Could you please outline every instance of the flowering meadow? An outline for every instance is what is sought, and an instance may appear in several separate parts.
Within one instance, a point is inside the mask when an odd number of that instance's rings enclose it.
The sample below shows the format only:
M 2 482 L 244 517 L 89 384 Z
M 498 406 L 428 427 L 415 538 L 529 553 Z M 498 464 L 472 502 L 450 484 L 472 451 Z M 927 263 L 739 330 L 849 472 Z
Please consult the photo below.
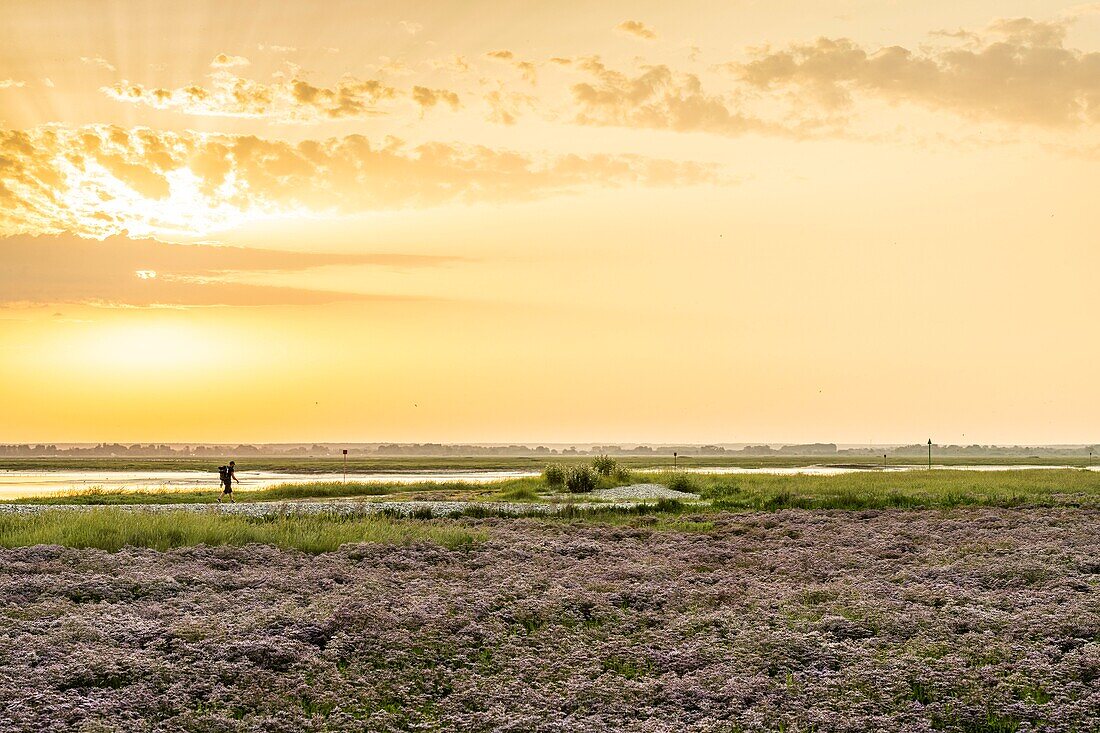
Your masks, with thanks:
M 433 520 L 431 524 L 473 529 L 484 540 L 451 548 L 427 541 L 344 545 L 334 552 L 310 554 L 263 545 L 107 551 L 41 546 L 0 550 L 0 730 L 5 731 L 735 731 L 1100 731 L 1100 511 L 1085 509 L 969 509 L 945 511 L 781 512 L 636 519 L 626 525 L 529 519 Z

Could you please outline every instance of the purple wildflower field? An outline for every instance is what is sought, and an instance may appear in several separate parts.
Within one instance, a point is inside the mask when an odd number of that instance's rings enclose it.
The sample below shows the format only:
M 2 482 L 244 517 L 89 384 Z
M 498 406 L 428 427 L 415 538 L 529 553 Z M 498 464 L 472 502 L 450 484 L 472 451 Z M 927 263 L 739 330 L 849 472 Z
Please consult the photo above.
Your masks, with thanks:
M 707 516 L 699 531 L 526 520 L 462 520 L 489 530 L 489 541 L 455 551 L 432 545 L 348 545 L 331 554 L 313 555 L 261 546 L 108 552 L 41 546 L 0 552 L 0 729 L 7 731 L 931 731 L 1100 731 L 1100 511 L 967 509 L 950 511 L 789 512 Z

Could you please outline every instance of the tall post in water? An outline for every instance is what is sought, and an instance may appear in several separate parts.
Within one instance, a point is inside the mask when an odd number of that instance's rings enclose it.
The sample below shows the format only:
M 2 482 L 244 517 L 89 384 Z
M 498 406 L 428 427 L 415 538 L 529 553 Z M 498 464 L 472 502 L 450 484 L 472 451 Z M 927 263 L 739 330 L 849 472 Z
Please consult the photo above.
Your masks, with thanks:
M 932 440 L 929 437 L 928 444 L 928 468 L 930 471 L 932 466 L 931 459 Z
M 346 485 L 346 477 L 347 471 L 346 467 L 347 463 L 347 456 L 348 452 L 347 448 L 342 450 L 343 458 L 343 481 Z

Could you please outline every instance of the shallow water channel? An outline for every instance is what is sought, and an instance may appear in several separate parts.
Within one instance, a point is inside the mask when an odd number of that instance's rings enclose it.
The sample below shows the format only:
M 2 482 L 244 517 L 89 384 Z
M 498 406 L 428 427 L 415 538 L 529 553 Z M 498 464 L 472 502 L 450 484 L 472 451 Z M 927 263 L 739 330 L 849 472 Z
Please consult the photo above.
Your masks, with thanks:
M 21 498 L 95 489 L 107 491 L 218 489 L 218 474 L 214 471 L 117 471 L 95 470 L 39 471 L 0 471 L 0 501 Z M 508 479 L 537 476 L 539 472 L 516 470 L 436 470 L 430 471 L 347 473 L 348 482 L 383 483 L 457 482 L 484 483 Z M 695 473 L 795 475 L 838 475 L 868 470 L 898 472 L 924 470 L 924 466 L 844 466 L 812 465 L 799 467 L 692 467 L 684 470 Z M 240 485 L 234 485 L 235 490 L 257 490 L 279 484 L 342 480 L 342 473 L 309 474 L 243 470 L 238 473 Z M 939 469 L 967 471 L 987 471 L 1057 469 L 1067 466 L 1037 465 L 960 465 L 956 466 L 934 466 Z

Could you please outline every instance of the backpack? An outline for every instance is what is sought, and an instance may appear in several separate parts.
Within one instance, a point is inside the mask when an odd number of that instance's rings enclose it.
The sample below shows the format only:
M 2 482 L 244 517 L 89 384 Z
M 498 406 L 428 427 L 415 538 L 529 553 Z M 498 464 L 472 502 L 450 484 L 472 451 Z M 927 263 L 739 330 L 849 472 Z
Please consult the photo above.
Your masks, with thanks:
M 220 478 L 223 482 L 229 480 L 230 480 L 230 470 L 227 465 L 219 466 L 218 470 Z

